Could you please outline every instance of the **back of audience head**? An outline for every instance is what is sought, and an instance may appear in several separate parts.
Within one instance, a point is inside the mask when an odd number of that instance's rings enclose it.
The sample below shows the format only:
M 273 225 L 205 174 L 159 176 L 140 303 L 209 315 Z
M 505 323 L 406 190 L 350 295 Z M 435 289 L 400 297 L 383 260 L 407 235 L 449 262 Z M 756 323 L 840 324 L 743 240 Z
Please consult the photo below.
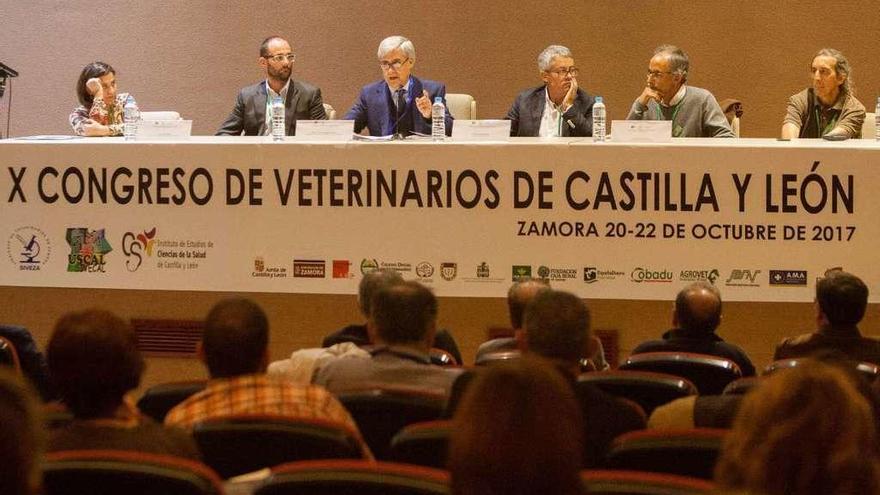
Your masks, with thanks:
M 81 419 L 111 417 L 122 404 L 124 395 L 138 386 L 145 364 L 137 345 L 137 339 L 131 325 L 109 311 L 92 309 L 63 315 L 56 324 L 47 347 L 47 358 L 51 379 L 59 395 L 75 417 Z
M 411 346 L 427 351 L 431 347 L 436 329 L 436 319 L 438 308 L 436 297 L 429 289 L 416 282 L 404 282 L 397 284 L 383 287 L 374 293 L 371 303 L 371 315 L 368 324 L 371 340 L 378 344 Z
M 206 319 L 200 353 L 212 378 L 228 378 L 237 376 L 264 372 L 268 364 L 268 351 L 269 329 L 267 315 L 254 301 L 242 298 L 231 298 L 219 302 L 210 311 Z
M 384 268 L 371 271 L 363 275 L 358 287 L 358 303 L 361 313 L 368 319 L 371 315 L 372 299 L 376 292 L 384 288 L 399 285 L 405 281 L 398 271 Z
M 582 358 L 591 354 L 592 339 L 590 337 L 590 312 L 584 301 L 571 293 L 553 290 L 544 290 L 537 293 L 526 308 L 524 321 L 525 329 L 524 346 L 527 351 L 565 364 L 574 369 Z
M 859 390 L 851 375 L 839 367 L 807 359 L 801 366 L 769 375 L 755 390 L 746 396 L 723 447 L 716 469 L 716 480 L 722 487 L 769 495 L 877 493 L 880 488 L 880 467 L 877 456 L 877 441 L 874 412 L 868 400 Z
M 466 392 L 454 418 L 454 427 L 450 441 L 449 467 L 451 472 L 452 493 L 456 495 L 499 494 L 513 495 L 552 494 L 568 495 L 582 493 L 579 472 L 581 466 L 583 425 L 581 413 L 572 388 L 554 367 L 538 357 L 525 357 L 519 360 L 489 367 L 481 371 Z
M 820 318 L 824 317 L 831 326 L 852 326 L 860 322 L 865 313 L 868 300 L 868 288 L 861 279 L 850 273 L 839 270 L 830 270 L 823 278 L 819 279 L 816 285 L 816 300 L 820 313 Z
M 10 370 L 0 368 L 0 452 L 4 456 L 0 466 L 0 493 L 7 495 L 30 495 L 38 493 L 40 482 L 38 458 L 42 445 L 40 417 L 36 397 L 20 375 L 15 374 Z
M 524 325 L 524 318 L 525 308 L 538 292 L 551 289 L 546 280 L 527 277 L 521 279 L 516 282 L 509 288 L 507 298 L 510 322 L 513 329 L 518 330 L 522 329 Z
M 720 292 L 714 285 L 708 282 L 695 282 L 687 286 L 678 293 L 674 304 L 673 321 L 674 326 L 688 333 L 704 335 L 713 333 L 721 323 L 722 304 Z

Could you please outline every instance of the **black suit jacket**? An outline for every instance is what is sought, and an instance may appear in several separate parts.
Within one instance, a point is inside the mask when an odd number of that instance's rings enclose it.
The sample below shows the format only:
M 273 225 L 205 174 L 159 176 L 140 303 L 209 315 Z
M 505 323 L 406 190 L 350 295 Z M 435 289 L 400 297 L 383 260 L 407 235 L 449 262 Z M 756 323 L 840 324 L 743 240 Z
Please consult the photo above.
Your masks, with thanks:
M 524 91 L 518 95 L 505 119 L 511 120 L 511 136 L 530 137 L 537 137 L 539 132 L 546 101 L 545 85 Z M 577 137 L 592 136 L 592 110 L 595 99 L 582 89 L 578 88 L 575 100 L 571 107 L 563 114 L 562 137 Z
M 238 94 L 234 108 L 226 120 L 217 131 L 215 135 L 263 135 L 265 130 L 267 93 L 265 80 L 242 89 Z M 306 82 L 291 80 L 285 104 L 286 109 L 285 114 L 286 135 L 290 136 L 295 135 L 296 120 L 323 120 L 327 118 L 324 108 L 320 89 Z

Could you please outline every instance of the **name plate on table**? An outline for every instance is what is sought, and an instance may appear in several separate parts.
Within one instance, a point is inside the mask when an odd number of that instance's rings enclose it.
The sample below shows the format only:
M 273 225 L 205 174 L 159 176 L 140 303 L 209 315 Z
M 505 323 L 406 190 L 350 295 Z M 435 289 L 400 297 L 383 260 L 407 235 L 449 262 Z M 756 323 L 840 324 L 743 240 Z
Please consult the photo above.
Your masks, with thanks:
M 508 141 L 510 136 L 511 120 L 462 120 L 456 119 L 453 124 L 452 137 L 457 140 L 468 141 Z
M 625 142 L 660 143 L 672 142 L 672 121 L 625 120 L 612 120 L 611 134 L 613 142 Z
M 140 120 L 138 124 L 136 135 L 137 138 L 160 139 L 174 139 L 191 136 L 192 120 Z
M 295 138 L 304 140 L 327 141 L 351 141 L 354 127 L 354 120 L 297 120 L 296 125 L 296 133 Z

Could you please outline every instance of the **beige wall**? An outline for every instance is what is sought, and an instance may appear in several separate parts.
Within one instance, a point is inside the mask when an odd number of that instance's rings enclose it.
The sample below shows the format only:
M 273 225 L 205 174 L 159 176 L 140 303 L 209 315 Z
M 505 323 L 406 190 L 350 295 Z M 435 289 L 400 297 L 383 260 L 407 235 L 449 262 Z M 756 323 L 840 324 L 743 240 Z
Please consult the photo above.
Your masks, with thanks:
M 664 42 L 680 44 L 691 54 L 692 84 L 710 89 L 720 99 L 736 96 L 744 102 L 743 135 L 768 138 L 777 134 L 787 97 L 807 85 L 810 57 L 821 46 L 837 47 L 850 57 L 860 98 L 872 110 L 880 84 L 880 71 L 871 71 L 880 58 L 880 45 L 868 35 L 880 19 L 876 1 L 838 0 L 830 13 L 827 2 L 763 1 L 558 1 L 536 2 L 489 0 L 331 2 L 327 1 L 245 2 L 198 0 L 184 2 L 167 0 L 105 2 L 0 0 L 0 60 L 22 73 L 13 83 L 12 135 L 70 132 L 65 118 L 75 105 L 74 83 L 83 65 L 97 59 L 111 63 L 119 72 L 120 90 L 133 92 L 144 110 L 173 109 L 194 120 L 194 134 L 211 134 L 228 113 L 238 89 L 262 77 L 256 63 L 259 40 L 274 32 L 290 37 L 298 56 L 294 75 L 321 86 L 328 101 L 344 114 L 362 85 L 380 77 L 374 54 L 379 41 L 386 35 L 401 33 L 414 40 L 419 58 L 414 74 L 446 82 L 449 91 L 474 94 L 480 118 L 503 117 L 517 92 L 538 82 L 535 55 L 549 43 L 562 43 L 572 48 L 583 73 L 580 84 L 592 93 L 605 95 L 612 119 L 624 118 L 633 99 L 640 93 L 651 49 Z M 5 126 L 8 99 L 0 103 L 0 122 Z

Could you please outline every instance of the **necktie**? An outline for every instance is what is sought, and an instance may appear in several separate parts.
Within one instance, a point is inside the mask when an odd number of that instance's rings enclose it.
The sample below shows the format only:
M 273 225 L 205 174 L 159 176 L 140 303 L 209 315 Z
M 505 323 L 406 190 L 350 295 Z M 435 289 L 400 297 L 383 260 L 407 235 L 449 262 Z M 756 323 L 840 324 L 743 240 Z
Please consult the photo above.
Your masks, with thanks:
M 404 136 L 408 135 L 411 128 L 411 122 L 406 117 L 406 91 L 403 87 L 396 91 L 397 110 L 396 127 L 396 133 Z

